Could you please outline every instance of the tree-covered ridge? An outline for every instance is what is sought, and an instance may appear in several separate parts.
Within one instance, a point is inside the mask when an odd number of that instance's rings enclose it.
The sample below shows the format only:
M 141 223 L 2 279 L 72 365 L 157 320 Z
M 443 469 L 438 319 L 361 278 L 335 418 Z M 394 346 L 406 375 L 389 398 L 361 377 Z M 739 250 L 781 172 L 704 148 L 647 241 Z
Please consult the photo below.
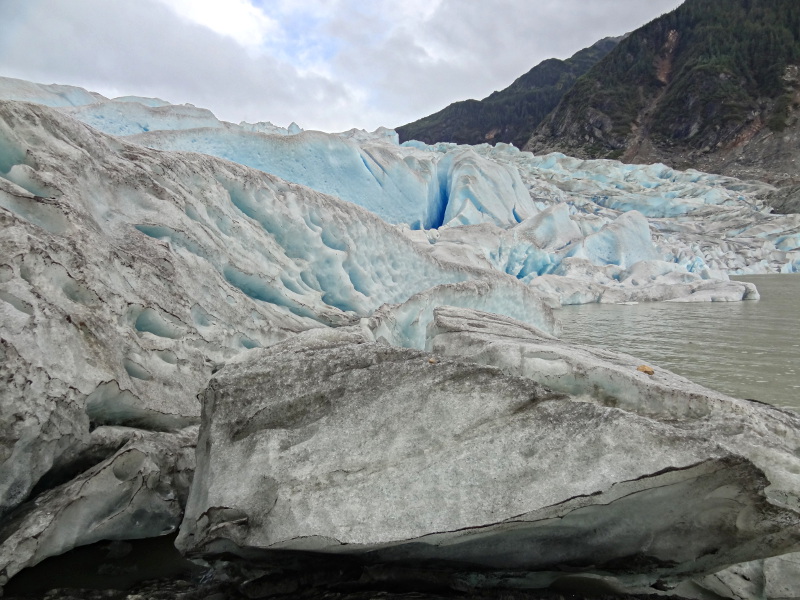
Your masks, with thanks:
M 553 109 L 577 79 L 611 51 L 617 44 L 620 38 L 606 38 L 587 48 L 580 51 L 567 60 L 547 59 L 520 77 L 504 90 L 495 92 L 483 100 L 469 100 L 457 102 L 434 114 L 409 124 L 397 128 L 401 141 L 416 139 L 427 143 L 448 142 L 467 144 L 506 142 L 522 147 L 539 124 Z
M 800 62 L 800 3 L 796 0 L 688 0 L 682 6 L 642 27 L 624 40 L 603 60 L 592 68 L 564 97 L 557 109 L 542 124 L 529 145 L 533 149 L 558 147 L 591 156 L 619 156 L 636 157 L 639 145 L 645 141 L 656 146 L 711 150 L 735 145 L 764 127 L 777 131 L 782 129 L 796 99 L 788 67 Z

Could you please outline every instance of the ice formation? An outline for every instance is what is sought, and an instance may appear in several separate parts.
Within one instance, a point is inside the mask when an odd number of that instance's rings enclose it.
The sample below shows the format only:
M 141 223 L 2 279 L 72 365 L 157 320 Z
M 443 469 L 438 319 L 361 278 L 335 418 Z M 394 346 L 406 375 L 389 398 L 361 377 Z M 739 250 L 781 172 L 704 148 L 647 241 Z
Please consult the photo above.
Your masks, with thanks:
M 583 293 L 558 292 L 548 278 L 533 284 L 555 293 L 558 301 L 624 301 L 623 287 L 640 299 L 666 299 L 676 294 L 662 291 L 672 284 L 726 279 L 728 274 L 797 272 L 800 268 L 800 217 L 771 215 L 759 199 L 770 186 L 692 171 L 677 171 L 662 165 L 627 165 L 612 160 L 584 161 L 557 154 L 536 156 L 507 145 L 467 147 L 450 144 L 427 145 L 411 141 L 399 147 L 395 133 L 382 127 L 371 133 L 359 130 L 333 134 L 301 130 L 295 123 L 286 129 L 267 123 L 233 125 L 219 120 L 209 111 L 189 105 L 171 105 L 159 99 L 128 97 L 113 100 L 70 86 L 46 86 L 0 78 L 0 97 L 33 101 L 55 107 L 97 129 L 154 149 L 198 152 L 238 162 L 367 208 L 389 223 L 429 232 L 413 238 L 437 256 L 455 255 L 436 245 L 443 236 L 446 246 L 474 264 L 488 265 L 530 282 L 541 276 L 571 274 L 562 287 L 584 286 Z M 628 281 L 608 265 L 628 269 L 638 258 L 653 266 L 648 277 Z M 581 272 L 561 265 L 566 258 L 582 258 L 598 268 Z M 472 229 L 441 235 L 445 231 L 478 224 L 490 225 L 472 240 Z M 651 264 L 656 260 L 678 265 L 678 272 L 697 276 L 680 276 L 668 266 Z M 643 285 L 650 287 L 652 294 L 628 290 Z
M 204 416 L 198 443 L 196 476 L 176 545 L 212 563 L 238 555 L 248 558 L 248 577 L 276 577 L 277 565 L 304 573 L 325 555 L 330 573 L 354 564 L 353 580 L 367 578 L 374 567 L 388 581 L 409 576 L 409 567 L 430 584 L 467 592 L 484 587 L 537 588 L 575 577 L 595 577 L 617 592 L 655 593 L 748 559 L 795 550 L 800 524 L 797 508 L 798 414 L 713 393 L 661 369 L 642 373 L 635 358 L 614 352 L 564 343 L 514 320 L 471 310 L 443 306 L 434 310 L 425 339 L 432 353 L 375 343 L 369 332 L 381 330 L 384 313 L 365 326 L 311 331 L 238 357 L 212 378 L 202 396 Z
M 476 301 L 483 310 L 508 311 L 509 300 L 496 291 L 504 289 L 526 298 L 535 309 L 527 318 L 548 329 L 554 325 L 540 294 L 515 278 L 493 270 L 438 259 L 398 229 L 360 207 L 237 164 L 204 155 L 158 152 L 98 132 L 47 107 L 4 101 L 0 105 L 0 234 L 0 306 L 3 362 L 0 371 L 9 382 L 0 398 L 3 421 L 19 423 L 19 431 L 10 436 L 13 459 L 0 463 L 0 514 L 24 500 L 42 476 L 71 462 L 87 442 L 90 424 L 172 430 L 197 422 L 196 392 L 210 373 L 240 351 L 268 345 L 304 329 L 346 324 L 371 314 L 384 303 L 399 303 L 437 286 L 473 281 L 487 282 L 487 287 L 461 289 L 462 302 Z

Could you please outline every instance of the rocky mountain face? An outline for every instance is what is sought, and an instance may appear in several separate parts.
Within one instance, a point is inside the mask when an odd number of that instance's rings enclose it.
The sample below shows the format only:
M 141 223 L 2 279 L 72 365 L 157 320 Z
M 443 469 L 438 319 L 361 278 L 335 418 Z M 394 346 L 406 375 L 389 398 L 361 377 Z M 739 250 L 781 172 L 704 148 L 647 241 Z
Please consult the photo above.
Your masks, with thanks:
M 606 38 L 564 60 L 549 58 L 520 77 L 504 90 L 494 92 L 483 100 L 469 100 L 457 102 L 434 114 L 397 128 L 401 141 L 418 140 L 428 143 L 453 142 L 460 144 L 502 143 L 512 143 L 521 149 L 539 124 L 555 107 L 564 94 L 571 88 L 575 81 L 611 51 L 622 38 Z
M 149 99 L 111 101 L 81 90 L 0 79 L 0 102 L 0 587 L 49 558 L 98 542 L 118 554 L 133 540 L 174 536 L 181 552 L 203 564 L 204 582 L 229 585 L 238 597 L 434 590 L 498 597 L 499 590 L 556 587 L 760 600 L 768 587 L 795 598 L 800 530 L 800 420 L 795 412 L 715 393 L 632 357 L 558 341 L 557 306 L 587 302 L 739 302 L 759 297 L 754 285 L 729 280 L 728 273 L 800 272 L 800 215 L 772 216 L 761 201 L 772 187 L 704 173 L 526 153 L 509 146 L 399 145 L 392 131 L 329 133 L 223 123 L 206 110 Z
M 800 74 L 800 6 L 792 0 L 688 0 L 682 6 L 633 32 L 568 91 L 556 109 L 543 121 L 525 147 L 536 152 L 560 151 L 575 156 L 597 158 L 618 158 L 626 162 L 664 162 L 678 168 L 694 168 L 746 178 L 758 178 L 782 187 L 797 185 L 800 172 L 796 161 L 800 147 Z M 777 202 L 785 211 L 795 206 L 788 190 L 789 202 Z

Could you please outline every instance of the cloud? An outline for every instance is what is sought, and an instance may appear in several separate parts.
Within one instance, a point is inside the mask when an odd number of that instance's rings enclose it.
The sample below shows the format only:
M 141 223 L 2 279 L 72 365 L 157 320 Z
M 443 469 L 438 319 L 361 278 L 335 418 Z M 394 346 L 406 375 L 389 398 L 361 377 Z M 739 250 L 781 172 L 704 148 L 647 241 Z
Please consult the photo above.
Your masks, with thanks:
M 681 0 L 497 0 L 489 2 L 455 0 L 259 0 L 1 0 L 0 5 L 0 74 L 42 82 L 78 85 L 108 95 L 154 95 L 176 103 L 189 102 L 209 108 L 225 120 L 269 120 L 282 125 L 294 120 L 309 129 L 340 130 L 356 126 L 372 129 L 379 125 L 397 126 L 436 111 L 456 100 L 482 97 L 505 86 L 547 57 L 564 58 L 605 36 L 622 34 L 677 6 Z
M 509 85 L 512 81 L 546 58 L 565 58 L 604 37 L 621 35 L 678 6 L 682 0 L 542 0 L 535 3 L 517 0 L 495 0 L 491 2 L 465 2 L 461 0 L 443 0 L 432 2 L 426 18 L 412 18 L 398 10 L 390 10 L 397 2 L 370 2 L 372 13 L 382 12 L 384 21 L 392 23 L 387 33 L 378 41 L 358 33 L 375 20 L 372 15 L 359 14 L 356 1 L 339 1 L 343 9 L 330 25 L 330 35 L 340 35 L 347 40 L 336 59 L 339 73 L 353 73 L 357 79 L 369 81 L 373 100 L 396 118 L 391 124 L 396 126 L 440 109 L 453 101 L 471 98 L 482 98 Z
M 279 23 L 265 14 L 262 10 L 253 5 L 247 0 L 227 0 L 223 3 L 216 0 L 159 0 L 178 16 L 208 28 L 215 32 L 232 38 L 242 46 L 256 48 L 262 46 L 269 35 L 275 35 L 280 29 Z
M 130 94 L 158 96 L 175 103 L 189 102 L 212 109 L 219 117 L 231 120 L 272 120 L 278 124 L 306 118 L 309 124 L 344 126 L 357 117 L 346 85 L 329 78 L 303 73 L 290 63 L 265 53 L 250 54 L 230 35 L 219 33 L 178 15 L 159 0 L 138 0 L 134 2 L 119 0 L 19 0 L 15 11 L 7 2 L 0 3 L 0 74 L 46 83 L 65 83 L 85 87 L 109 96 Z M 342 119 L 330 119 L 339 111 Z

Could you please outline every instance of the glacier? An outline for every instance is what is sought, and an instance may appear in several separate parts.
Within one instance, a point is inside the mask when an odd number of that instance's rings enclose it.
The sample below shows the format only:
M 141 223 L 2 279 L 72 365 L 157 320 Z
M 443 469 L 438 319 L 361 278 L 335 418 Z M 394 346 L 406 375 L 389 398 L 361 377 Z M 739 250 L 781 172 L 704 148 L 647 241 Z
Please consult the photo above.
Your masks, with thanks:
M 508 332 L 533 331 L 541 347 L 533 361 L 547 376 L 540 382 L 585 400 L 600 388 L 573 382 L 582 367 L 568 358 L 572 348 L 558 342 L 558 306 L 585 303 L 742 301 L 759 298 L 754 285 L 730 280 L 731 274 L 800 272 L 800 215 L 772 215 L 760 199 L 772 190 L 769 185 L 656 165 L 627 165 L 614 161 L 584 161 L 557 154 L 538 156 L 508 146 L 402 143 L 391 129 L 326 133 L 267 123 L 227 123 L 206 109 L 135 96 L 112 99 L 79 88 L 0 78 L 0 376 L 5 385 L 0 394 L 0 517 L 20 526 L 0 543 L 0 587 L 19 570 L 72 547 L 99 539 L 129 539 L 144 514 L 151 517 L 142 536 L 177 530 L 201 411 L 198 395 L 213 375 L 260 349 L 300 338 L 325 341 L 335 327 L 369 345 L 377 363 L 388 345 L 433 366 L 441 357 L 445 306 L 470 327 L 496 327 L 491 318 L 514 320 Z M 617 374 L 619 359 L 591 354 L 594 378 L 621 398 L 651 381 L 642 373 Z M 771 423 L 780 416 L 714 395 L 714 401 Z M 781 453 L 785 468 L 771 478 L 778 491 L 789 490 L 793 463 Z M 98 516 L 125 502 L 131 504 L 108 523 Z M 709 393 L 694 389 L 683 399 L 690 404 Z M 510 369 L 510 359 L 493 356 L 494 368 Z M 68 520 L 80 512 L 80 532 Z
M 468 239 L 469 228 L 459 235 L 460 253 L 468 252 L 470 260 L 525 278 L 556 274 L 565 258 L 584 258 L 596 266 L 614 265 L 627 269 L 631 258 L 672 262 L 703 280 L 725 280 L 728 275 L 777 272 L 790 273 L 800 270 L 800 216 L 771 215 L 759 198 L 772 190 L 769 185 L 692 171 L 678 171 L 662 165 L 628 165 L 608 160 L 584 161 L 555 153 L 538 157 L 505 144 L 469 147 L 452 144 L 428 145 L 411 141 L 400 146 L 395 132 L 381 127 L 373 133 L 356 130 L 335 134 L 303 130 L 294 123 L 286 129 L 267 123 L 228 123 L 217 119 L 210 111 L 189 105 L 171 105 L 159 99 L 128 97 L 112 100 L 71 86 L 44 86 L 0 77 L 0 97 L 46 104 L 103 132 L 152 149 L 202 153 L 248 166 L 364 207 L 391 224 L 429 233 L 412 239 L 435 247 L 438 231 L 488 223 L 476 242 Z M 630 288 L 615 276 L 607 300 L 619 301 L 619 288 Z M 555 206 L 565 207 L 545 223 L 540 214 Z M 608 288 L 601 274 L 595 274 L 590 283 Z M 603 301 L 603 294 L 588 293 L 586 301 Z M 668 286 L 659 271 L 652 278 Z M 541 229 L 529 239 L 532 228 Z M 656 293 L 648 299 L 663 299 Z

